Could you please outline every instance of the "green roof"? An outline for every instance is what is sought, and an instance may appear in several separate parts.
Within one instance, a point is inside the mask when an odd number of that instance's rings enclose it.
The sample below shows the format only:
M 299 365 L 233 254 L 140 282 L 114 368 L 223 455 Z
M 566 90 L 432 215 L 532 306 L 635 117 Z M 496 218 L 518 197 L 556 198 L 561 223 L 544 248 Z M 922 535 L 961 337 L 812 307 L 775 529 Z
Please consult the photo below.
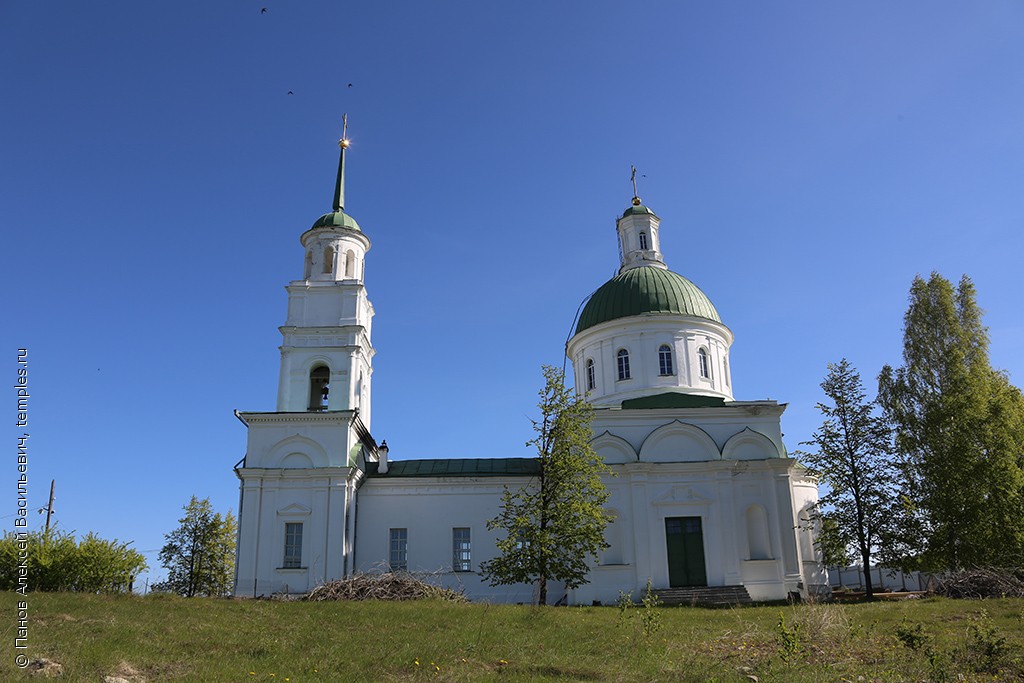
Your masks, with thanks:
M 626 209 L 622 215 L 623 218 L 630 215 L 651 215 L 657 217 L 655 213 L 648 207 L 642 204 L 632 205 Z
M 501 476 L 534 476 L 540 474 L 540 461 L 535 458 L 477 458 L 473 459 L 434 459 L 389 461 L 388 472 L 382 475 L 378 473 L 378 463 L 371 462 L 367 463 L 367 474 L 372 476 L 397 477 L 478 477 Z
M 620 405 L 624 409 L 687 408 L 720 407 L 725 404 L 725 398 L 675 392 L 667 392 L 661 394 L 625 400 Z
M 344 228 L 362 232 L 354 218 L 339 210 L 325 214 L 314 223 L 310 229 L 323 228 Z
M 576 330 L 577 334 L 591 327 L 610 320 L 645 314 L 676 314 L 704 318 L 721 323 L 721 319 L 708 297 L 694 284 L 682 276 L 663 268 L 652 266 L 642 266 L 628 270 L 605 283 L 592 295 L 580 315 Z

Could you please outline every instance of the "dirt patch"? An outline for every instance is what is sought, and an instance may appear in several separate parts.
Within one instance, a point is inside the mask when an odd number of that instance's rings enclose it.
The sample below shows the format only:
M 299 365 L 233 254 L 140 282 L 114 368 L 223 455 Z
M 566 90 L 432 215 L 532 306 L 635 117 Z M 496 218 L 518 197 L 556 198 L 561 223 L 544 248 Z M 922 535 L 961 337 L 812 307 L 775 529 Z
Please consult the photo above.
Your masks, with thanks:
M 110 675 L 104 676 L 104 683 L 147 683 L 147 679 L 129 663 L 125 661 L 121 661 L 115 671 Z
M 31 661 L 27 666 L 26 669 L 31 675 L 44 677 L 48 678 L 62 675 L 63 671 L 63 665 L 56 661 L 40 658 Z

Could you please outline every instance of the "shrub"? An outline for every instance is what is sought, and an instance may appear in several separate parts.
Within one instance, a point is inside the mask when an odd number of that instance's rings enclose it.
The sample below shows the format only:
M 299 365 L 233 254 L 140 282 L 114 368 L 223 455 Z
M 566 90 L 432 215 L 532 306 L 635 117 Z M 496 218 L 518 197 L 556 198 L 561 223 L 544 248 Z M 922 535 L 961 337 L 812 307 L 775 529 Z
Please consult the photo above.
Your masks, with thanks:
M 7 533 L 0 540 L 0 590 L 13 590 L 19 587 L 19 566 L 24 557 L 28 591 L 68 591 L 116 593 L 129 591 L 136 576 L 147 569 L 145 558 L 127 543 L 103 539 L 90 532 L 78 542 L 73 534 L 51 529 L 47 531 L 26 532 L 22 537 L 15 533 Z
M 920 650 L 924 648 L 929 644 L 930 636 L 924 633 L 923 626 L 920 622 L 912 625 L 905 619 L 897 626 L 896 633 L 897 638 L 907 647 L 912 650 Z

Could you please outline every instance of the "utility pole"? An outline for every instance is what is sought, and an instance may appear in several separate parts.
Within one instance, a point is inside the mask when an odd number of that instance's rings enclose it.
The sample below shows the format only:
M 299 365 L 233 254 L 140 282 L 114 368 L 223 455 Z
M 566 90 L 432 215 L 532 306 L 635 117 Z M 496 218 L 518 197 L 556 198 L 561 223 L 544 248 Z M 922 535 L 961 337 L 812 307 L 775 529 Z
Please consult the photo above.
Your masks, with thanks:
M 46 508 L 46 513 L 45 532 L 48 533 L 50 527 L 51 517 L 53 510 L 55 479 L 51 479 L 51 484 L 48 504 Z

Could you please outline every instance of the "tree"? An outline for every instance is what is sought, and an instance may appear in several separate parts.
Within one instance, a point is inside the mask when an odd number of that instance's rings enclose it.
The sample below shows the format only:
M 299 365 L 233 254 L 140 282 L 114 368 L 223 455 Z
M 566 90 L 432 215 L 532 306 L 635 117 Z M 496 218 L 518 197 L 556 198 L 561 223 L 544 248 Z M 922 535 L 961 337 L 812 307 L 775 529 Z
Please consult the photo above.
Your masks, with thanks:
M 21 536 L 16 533 L 9 533 L 0 538 L 0 590 L 15 590 L 22 586 L 29 591 L 64 591 L 112 593 L 130 591 L 135 578 L 148 567 L 143 555 L 130 547 L 130 543 L 105 540 L 90 532 L 78 542 L 73 533 L 66 533 L 52 528 L 45 531 L 28 532 Z M 27 565 L 26 584 L 21 584 L 18 568 L 23 557 Z
M 482 563 L 482 569 L 492 586 L 536 581 L 539 588 L 538 604 L 547 603 L 548 580 L 562 581 L 570 589 L 587 583 L 588 559 L 608 547 L 604 539 L 604 531 L 609 520 L 603 509 L 608 493 L 600 476 L 611 472 L 590 446 L 592 407 L 579 395 L 565 387 L 563 373 L 557 368 L 544 366 L 545 387 L 539 392 L 540 419 L 532 421 L 537 436 L 526 444 L 536 448 L 541 471 L 534 482 L 517 490 L 504 489 L 499 515 L 487 523 L 488 530 L 500 529 L 507 534 L 496 542 L 500 555 Z
M 895 429 L 895 443 L 901 462 L 908 500 L 912 502 L 917 558 L 925 569 L 952 569 L 983 565 L 1020 566 L 1024 559 L 1024 428 L 1024 402 L 1020 390 L 1010 384 L 1006 374 L 992 369 L 988 355 L 989 338 L 971 279 L 964 275 L 956 289 L 936 272 L 926 281 L 916 276 L 910 291 L 910 303 L 904 319 L 903 368 L 884 367 L 879 377 L 879 400 Z
M 838 364 L 829 363 L 827 376 L 821 384 L 829 402 L 820 402 L 816 405 L 826 419 L 806 444 L 818 447 L 817 453 L 801 453 L 803 461 L 817 472 L 830 489 L 829 493 L 820 499 L 819 505 L 830 508 L 825 518 L 833 524 L 833 542 L 837 541 L 844 547 L 854 547 L 862 563 L 867 597 L 872 597 L 871 560 L 881 543 L 892 515 L 891 504 L 895 494 L 896 473 L 890 461 L 891 432 L 884 418 L 875 414 L 876 403 L 867 400 L 860 375 L 844 357 Z
M 817 533 L 816 546 L 822 553 L 822 562 L 827 566 L 846 567 L 850 562 L 849 545 L 840 533 L 838 523 L 831 512 L 819 512 L 820 526 Z
M 193 495 L 191 501 L 184 507 L 185 515 L 179 520 L 179 527 L 165 535 L 166 543 L 159 555 L 162 566 L 168 570 L 168 579 L 153 586 L 154 590 L 172 592 L 186 597 L 226 595 L 232 588 L 237 522 L 230 511 L 225 515 L 214 513 L 208 498 L 200 501 Z

